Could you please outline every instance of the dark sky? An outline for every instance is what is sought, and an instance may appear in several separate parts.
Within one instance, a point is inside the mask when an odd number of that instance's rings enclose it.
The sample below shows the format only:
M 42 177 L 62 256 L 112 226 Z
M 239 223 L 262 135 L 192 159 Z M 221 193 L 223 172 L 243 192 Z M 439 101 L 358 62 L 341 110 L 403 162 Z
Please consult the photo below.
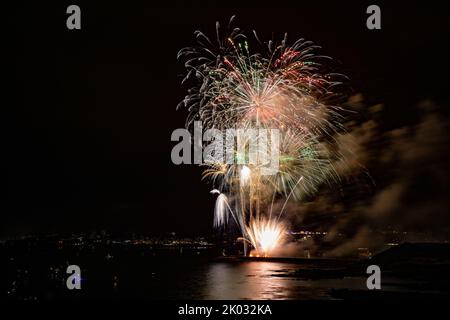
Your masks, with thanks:
M 402 126 L 414 120 L 417 115 L 411 106 L 424 99 L 431 99 L 443 104 L 448 103 L 448 73 L 444 72 L 449 55 L 445 45 L 449 38 L 448 13 L 441 1 L 432 2 L 395 1 L 352 4 L 340 0 L 332 4 L 322 1 L 245 1 L 246 5 L 222 2 L 216 7 L 212 1 L 175 3 L 167 2 L 165 7 L 158 7 L 149 0 L 139 4 L 124 1 L 96 3 L 75 1 L 50 4 L 29 1 L 21 3 L 12 14 L 17 91 L 12 109 L 8 113 L 5 157 L 7 161 L 6 171 L 7 195 L 3 205 L 0 235 L 80 230 L 105 229 L 142 232 L 162 232 L 207 233 L 211 231 L 214 198 L 209 195 L 210 186 L 200 180 L 201 170 L 192 166 L 176 166 L 171 163 L 170 152 L 173 145 L 169 136 L 175 128 L 183 127 L 186 111 L 175 111 L 177 103 L 184 97 L 185 89 L 180 84 L 183 67 L 175 58 L 179 49 L 194 43 L 193 31 L 199 29 L 212 34 L 216 19 L 226 24 L 231 15 L 237 15 L 236 25 L 245 30 L 257 30 L 260 37 L 265 39 L 288 32 L 291 41 L 303 36 L 323 46 L 322 52 L 335 58 L 341 71 L 349 76 L 351 91 L 364 93 L 368 104 L 381 103 L 385 105 L 382 123 L 386 130 Z M 75 3 L 81 6 L 82 13 L 82 30 L 72 32 L 66 28 L 66 6 Z M 365 25 L 367 4 L 380 4 L 382 12 L 382 30 L 368 30 Z

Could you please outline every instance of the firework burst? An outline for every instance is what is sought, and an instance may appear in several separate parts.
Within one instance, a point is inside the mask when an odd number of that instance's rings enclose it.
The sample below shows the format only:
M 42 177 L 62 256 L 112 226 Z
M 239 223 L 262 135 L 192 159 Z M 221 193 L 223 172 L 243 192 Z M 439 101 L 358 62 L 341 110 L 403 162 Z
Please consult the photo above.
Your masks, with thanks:
M 235 17 L 231 17 L 227 34 L 222 35 L 219 23 L 216 24 L 216 39 L 212 40 L 200 31 L 194 32 L 198 45 L 180 50 L 177 57 L 183 60 L 187 72 L 182 82 L 191 84 L 187 95 L 179 105 L 188 109 L 187 125 L 190 129 L 194 121 L 201 121 L 205 128 L 222 130 L 233 129 L 278 129 L 281 133 L 279 148 L 279 166 L 276 174 L 264 175 L 260 166 L 236 161 L 232 163 L 217 161 L 206 162 L 203 178 L 210 180 L 217 188 L 212 192 L 218 194 L 215 210 L 214 227 L 225 226 L 231 219 L 240 229 L 245 243 L 250 243 L 258 255 L 267 256 L 283 242 L 286 230 L 285 223 L 280 220 L 288 200 L 300 200 L 303 196 L 315 193 L 320 185 L 338 180 L 338 176 L 332 165 L 334 160 L 341 157 L 329 147 L 333 142 L 333 136 L 343 130 L 340 108 L 331 103 L 337 96 L 336 89 L 345 77 L 339 74 L 326 72 L 326 64 L 331 58 L 316 54 L 319 47 L 301 38 L 289 46 L 286 34 L 278 44 L 273 41 L 261 42 L 254 31 L 250 40 L 239 28 L 230 28 Z M 274 201 L 284 201 L 281 212 L 273 213 Z M 250 139 L 243 143 L 247 147 L 258 142 Z M 255 51 L 251 50 L 250 43 L 255 43 Z M 242 155 L 237 152 L 234 156 L 237 160 Z

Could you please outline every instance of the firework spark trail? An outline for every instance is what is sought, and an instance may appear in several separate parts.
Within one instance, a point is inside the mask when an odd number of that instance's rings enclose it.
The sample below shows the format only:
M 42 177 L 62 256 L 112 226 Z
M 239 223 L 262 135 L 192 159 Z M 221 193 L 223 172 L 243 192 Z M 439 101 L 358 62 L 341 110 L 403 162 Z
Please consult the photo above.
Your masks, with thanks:
M 315 54 L 319 47 L 310 42 L 300 38 L 289 47 L 286 34 L 279 45 L 272 41 L 262 43 L 254 30 L 253 35 L 261 52 L 251 53 L 249 38 L 238 28 L 231 29 L 234 16 L 228 25 L 229 33 L 223 36 L 218 22 L 216 26 L 216 43 L 200 31 L 196 31 L 197 45 L 180 50 L 177 57 L 184 60 L 187 73 L 182 83 L 192 83 L 187 95 L 179 105 L 187 108 L 189 113 L 185 124 L 190 129 L 194 121 L 201 121 L 205 128 L 224 130 L 231 129 L 278 129 L 281 133 L 279 165 L 277 173 L 272 175 L 262 175 L 262 167 L 254 164 L 242 164 L 238 159 L 246 159 L 239 149 L 234 155 L 235 161 L 231 163 L 214 161 L 203 164 L 206 168 L 202 179 L 208 179 L 219 188 L 211 191 L 218 194 L 214 219 L 214 227 L 226 226 L 230 214 L 241 231 L 244 241 L 251 244 L 257 255 L 267 256 L 283 241 L 286 225 L 280 220 L 288 200 L 299 200 L 306 195 L 314 194 L 322 184 L 340 180 L 332 162 L 342 157 L 330 146 L 334 140 L 333 136 L 343 130 L 341 108 L 329 103 L 336 95 L 335 89 L 345 77 L 339 74 L 325 72 L 324 63 L 332 58 Z M 283 199 L 284 203 L 276 218 L 272 218 L 273 202 Z M 248 139 L 243 142 L 247 148 L 259 141 Z

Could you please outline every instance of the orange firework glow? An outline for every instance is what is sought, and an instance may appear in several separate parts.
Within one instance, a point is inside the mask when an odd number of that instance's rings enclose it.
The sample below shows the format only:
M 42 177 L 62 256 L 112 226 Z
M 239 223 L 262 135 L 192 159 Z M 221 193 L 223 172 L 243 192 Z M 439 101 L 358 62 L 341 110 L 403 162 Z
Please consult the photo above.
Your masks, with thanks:
M 273 251 L 282 245 L 284 241 L 286 229 L 282 223 L 278 222 L 274 219 L 270 220 L 263 219 L 255 220 L 250 221 L 249 225 L 246 229 L 247 234 L 248 238 L 255 249 L 250 255 L 260 257 L 267 257 L 271 255 Z

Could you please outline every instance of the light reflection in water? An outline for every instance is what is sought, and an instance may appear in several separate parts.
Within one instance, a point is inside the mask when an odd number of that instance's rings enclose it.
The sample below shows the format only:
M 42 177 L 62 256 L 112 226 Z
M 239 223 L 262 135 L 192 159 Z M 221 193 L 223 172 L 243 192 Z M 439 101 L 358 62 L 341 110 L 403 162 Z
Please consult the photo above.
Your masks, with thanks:
M 289 298 L 289 291 L 292 290 L 292 279 L 274 276 L 278 271 L 286 269 L 286 265 L 272 262 L 259 262 L 225 263 L 218 263 L 212 264 L 208 271 L 208 283 L 205 294 L 207 299 L 285 299 Z
M 221 262 L 213 263 L 208 267 L 207 276 L 207 283 L 204 289 L 203 296 L 206 299 L 219 299 L 217 300 L 229 299 L 330 299 L 329 290 L 333 288 L 344 288 L 361 289 L 365 288 L 365 279 L 357 278 L 308 280 L 301 280 L 291 274 L 302 267 L 309 267 L 296 264 L 258 261 L 235 263 Z

